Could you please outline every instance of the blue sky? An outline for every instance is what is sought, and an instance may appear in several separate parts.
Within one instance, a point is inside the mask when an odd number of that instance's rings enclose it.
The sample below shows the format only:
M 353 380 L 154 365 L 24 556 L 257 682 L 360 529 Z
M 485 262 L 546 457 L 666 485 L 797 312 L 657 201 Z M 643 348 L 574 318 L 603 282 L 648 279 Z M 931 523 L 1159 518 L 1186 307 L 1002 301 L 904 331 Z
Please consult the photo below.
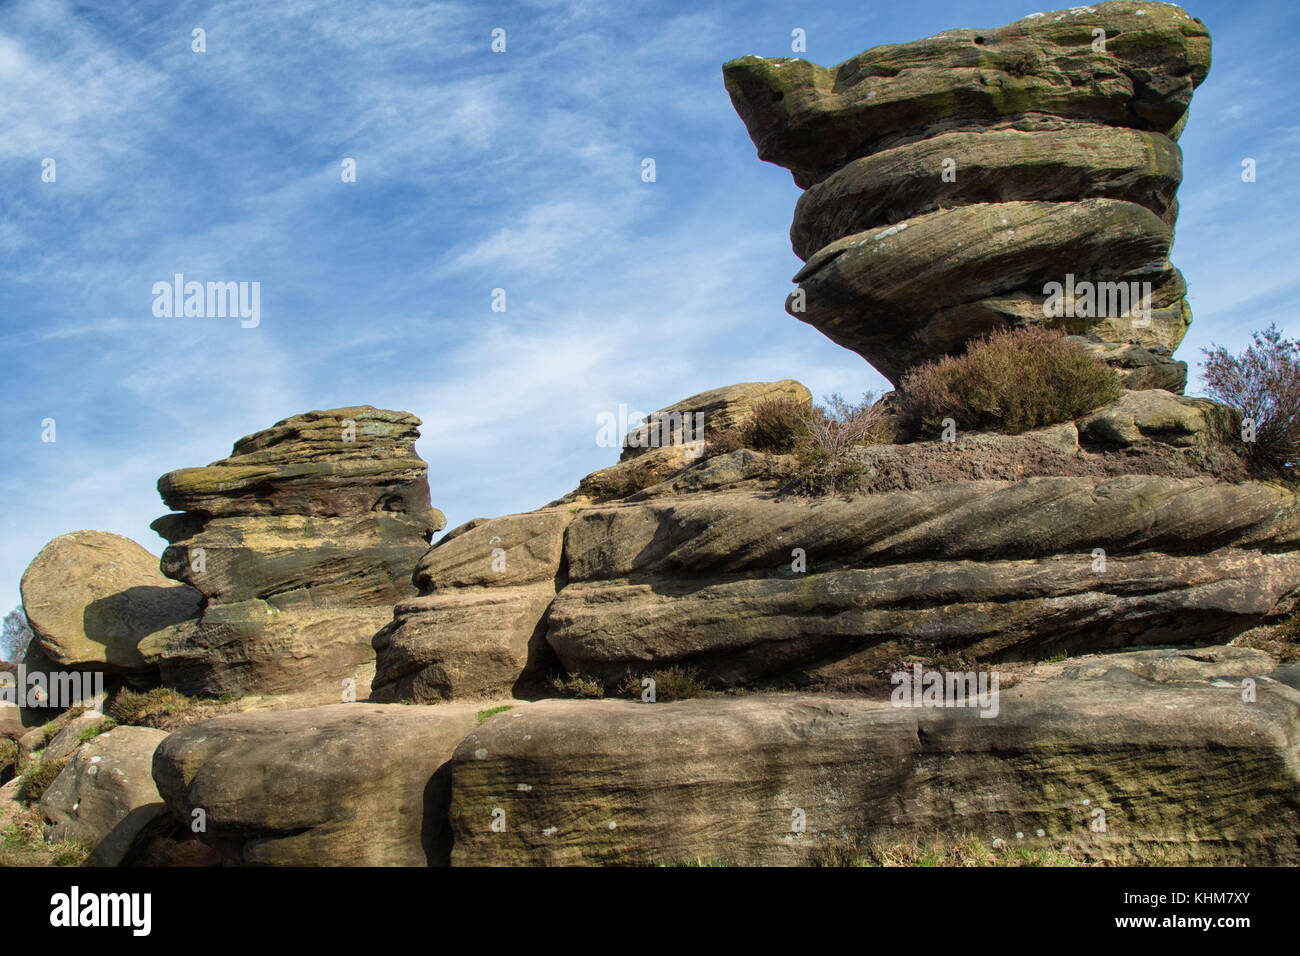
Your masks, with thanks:
M 0 460 L 4 547 L 0 549 L 0 612 L 16 604 L 21 571 L 51 537 L 84 527 L 118 532 L 160 551 L 149 521 L 166 511 L 154 489 L 159 474 L 226 456 L 235 439 L 301 411 L 366 403 L 419 414 L 433 502 L 456 523 L 541 506 L 617 456 L 596 444 L 596 416 L 624 404 L 646 412 L 720 384 L 797 377 L 819 395 L 883 390 L 885 382 L 861 359 L 784 314 L 783 302 L 798 264 L 786 236 L 798 190 L 785 170 L 760 162 L 723 88 L 720 64 L 741 54 L 789 55 L 792 29 L 807 31 L 807 58 L 829 66 L 875 44 L 902 42 L 957 27 L 995 27 L 1036 11 L 1022 2 L 646 3 L 133 3 L 100 7 L 20 0 L 0 6 L 0 97 L 7 119 L 0 140 L 0 340 L 6 360 Z M 1296 335 L 1298 185 L 1291 166 L 1300 143 L 1300 99 L 1294 64 L 1300 5 L 1282 1 L 1192 4 L 1214 37 L 1214 65 L 1191 108 L 1174 263 L 1187 275 L 1195 322 L 1177 356 L 1195 364 L 1210 341 L 1237 349 L 1269 321 Z M 152 286 L 180 271 L 190 279 L 260 282 L 261 324 L 243 329 L 237 319 L 155 318 Z M 1258 182 L 1241 182 L 1242 158 L 1257 160 Z M 493 29 L 506 30 L 506 53 L 490 52 Z M 343 158 L 356 159 L 357 182 L 341 181 Z M 507 312 L 490 310 L 494 288 L 506 289 Z M 56 182 L 41 182 L 43 158 L 56 160 Z M 206 31 L 206 53 L 191 51 L 193 28 Z M 641 181 L 643 158 L 656 160 L 656 182 Z M 40 441 L 45 418 L 56 420 L 57 441 Z

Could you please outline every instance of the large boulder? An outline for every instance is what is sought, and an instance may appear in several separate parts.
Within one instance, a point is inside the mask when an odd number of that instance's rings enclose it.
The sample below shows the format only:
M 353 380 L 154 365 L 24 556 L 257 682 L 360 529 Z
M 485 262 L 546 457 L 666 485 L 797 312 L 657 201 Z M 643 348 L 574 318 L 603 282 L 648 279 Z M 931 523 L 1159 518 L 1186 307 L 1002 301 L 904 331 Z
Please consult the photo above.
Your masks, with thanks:
M 392 622 L 374 638 L 377 667 L 371 698 L 381 701 L 462 699 L 533 693 L 554 660 L 546 644 L 543 618 L 558 589 L 565 583 L 560 570 L 565 529 L 577 510 L 560 507 L 488 521 L 474 521 L 448 534 L 420 560 L 413 579 L 421 594 L 396 605 Z
M 180 821 L 204 820 L 198 836 L 228 864 L 339 866 L 445 865 L 451 848 L 446 816 L 452 750 L 477 723 L 477 705 L 409 706 L 354 703 L 295 710 L 238 714 L 188 726 L 169 736 L 156 753 L 152 773 L 171 812 Z
M 28 567 L 21 580 L 22 603 L 34 635 L 33 643 L 56 667 L 118 674 L 143 673 L 151 667 L 137 646 L 149 637 L 166 635 L 197 614 L 202 596 L 196 589 L 168 579 L 159 571 L 158 559 L 132 540 L 102 531 L 77 531 L 58 537 L 45 546 Z
M 1167 650 L 1021 680 L 967 706 L 893 706 L 892 700 L 782 694 L 707 698 L 674 703 L 544 701 L 475 729 L 455 751 L 450 811 L 454 865 L 527 865 L 679 863 L 699 859 L 746 865 L 801 865 L 836 847 L 978 837 L 992 844 L 1063 851 L 1091 861 L 1296 865 L 1300 860 L 1300 780 L 1292 745 L 1300 728 L 1300 692 L 1268 678 L 1272 660 L 1202 652 L 1196 661 L 1170 662 Z
M 409 577 L 432 534 L 446 524 L 441 513 L 430 506 L 425 463 L 413 450 L 420 420 L 409 414 L 362 406 L 296 415 L 237 442 L 230 457 L 201 468 L 189 468 L 167 474 L 158 483 L 165 502 L 179 512 L 159 519 L 152 526 L 170 542 L 160 562 L 164 573 L 199 589 L 205 600 L 202 616 L 179 632 L 148 643 L 144 650 L 159 664 L 164 682 L 186 693 L 268 699 L 280 705 L 342 701 L 348 693 L 365 698 L 373 672 L 372 636 L 391 619 L 393 605 L 415 593 Z
M 1181 275 L 1167 262 L 1176 215 L 1182 156 L 1177 145 L 1192 94 L 1210 69 L 1210 39 L 1206 27 L 1173 4 L 1115 1 L 1029 17 L 994 30 L 953 30 L 913 43 L 875 47 L 830 69 L 800 59 L 744 57 L 724 65 L 725 85 L 763 160 L 786 166 L 806 191 L 797 204 L 791 236 L 795 252 L 807 262 L 786 305 L 791 314 L 866 358 L 895 384 L 916 364 L 963 351 L 967 342 L 1001 328 L 1043 323 L 1083 338 L 1135 388 L 1183 388 L 1186 367 L 1170 358 L 1192 320 Z
M 152 780 L 153 753 L 167 736 L 166 731 L 125 725 L 104 733 L 77 748 L 39 801 L 40 812 L 52 823 L 46 834 L 49 841 L 79 840 L 93 847 L 86 865 L 115 866 L 120 862 L 139 833 L 166 809 Z

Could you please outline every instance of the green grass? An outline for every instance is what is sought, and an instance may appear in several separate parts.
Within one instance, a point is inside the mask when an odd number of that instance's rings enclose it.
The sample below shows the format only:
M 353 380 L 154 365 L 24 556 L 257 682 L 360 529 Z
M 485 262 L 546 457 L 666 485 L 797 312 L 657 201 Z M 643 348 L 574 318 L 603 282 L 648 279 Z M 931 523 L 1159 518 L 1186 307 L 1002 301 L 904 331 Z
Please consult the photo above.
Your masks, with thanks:
M 78 733 L 78 739 L 79 743 L 86 743 L 100 735 L 109 731 L 117 725 L 115 721 L 111 718 L 106 717 L 103 722 L 98 725 L 85 728 Z
M 135 692 L 123 688 L 104 708 L 105 715 L 121 725 L 150 727 L 170 731 L 190 723 L 210 718 L 236 708 L 230 701 L 191 698 L 169 688 L 157 688 L 144 692 Z
M 495 707 L 479 710 L 477 714 L 477 722 L 480 726 L 488 719 L 496 714 L 511 710 L 513 705 L 501 705 Z

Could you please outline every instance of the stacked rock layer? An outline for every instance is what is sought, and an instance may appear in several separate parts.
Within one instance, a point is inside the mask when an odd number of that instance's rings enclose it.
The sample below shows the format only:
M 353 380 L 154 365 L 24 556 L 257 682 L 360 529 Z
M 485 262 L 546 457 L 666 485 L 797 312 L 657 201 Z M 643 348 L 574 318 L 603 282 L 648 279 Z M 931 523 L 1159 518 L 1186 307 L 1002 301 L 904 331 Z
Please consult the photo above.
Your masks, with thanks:
M 433 533 L 446 525 L 442 514 L 430 506 L 425 463 L 414 451 L 420 420 L 407 413 L 364 406 L 298 414 L 236 443 L 230 457 L 204 467 L 174 471 L 160 478 L 159 490 L 166 504 L 180 513 L 160 517 L 152 527 L 171 543 L 160 561 L 164 574 L 197 588 L 205 598 L 201 617 L 179 635 L 142 644 L 142 651 L 160 663 L 163 683 L 191 694 L 265 695 L 305 702 L 338 701 L 351 692 L 364 699 L 373 673 L 372 635 L 391 618 L 393 604 L 413 594 L 409 576 Z
M 1029 17 L 995 30 L 955 30 L 912 43 L 873 48 L 830 69 L 800 59 L 745 57 L 724 65 L 725 83 L 762 159 L 785 166 L 802 189 L 791 231 L 792 247 L 804 262 L 786 309 L 836 342 L 861 354 L 896 385 L 911 366 L 962 350 L 968 341 L 1000 328 L 1042 323 L 1063 330 L 1118 369 L 1129 388 L 1183 390 L 1187 366 L 1171 357 L 1192 321 L 1182 275 L 1169 263 L 1182 156 L 1177 144 L 1192 94 L 1210 69 L 1210 39 L 1205 26 L 1174 5 L 1117 1 Z M 1061 283 L 1067 301 L 1055 310 L 1049 283 Z

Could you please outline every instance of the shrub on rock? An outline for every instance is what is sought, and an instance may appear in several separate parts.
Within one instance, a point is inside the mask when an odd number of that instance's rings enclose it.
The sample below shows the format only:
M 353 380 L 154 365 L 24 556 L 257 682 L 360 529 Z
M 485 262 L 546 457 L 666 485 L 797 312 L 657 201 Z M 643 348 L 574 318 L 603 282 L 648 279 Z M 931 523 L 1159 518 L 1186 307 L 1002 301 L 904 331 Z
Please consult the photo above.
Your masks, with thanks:
M 1285 339 L 1273 324 L 1267 330 L 1254 333 L 1252 345 L 1239 355 L 1233 355 L 1220 345 L 1204 350 L 1208 357 L 1204 364 L 1208 395 L 1239 410 L 1243 418 L 1243 424 L 1252 423 L 1255 431 L 1251 448 L 1256 456 L 1281 467 L 1293 468 L 1300 459 L 1300 341 Z
M 1118 400 L 1122 390 L 1115 372 L 1057 331 L 1036 327 L 996 331 L 972 343 L 963 356 L 949 356 L 914 369 L 904 377 L 900 390 L 899 411 L 904 424 L 924 438 L 941 434 L 945 419 L 952 419 L 958 429 L 966 431 L 994 431 L 1012 434 L 1071 420 Z

